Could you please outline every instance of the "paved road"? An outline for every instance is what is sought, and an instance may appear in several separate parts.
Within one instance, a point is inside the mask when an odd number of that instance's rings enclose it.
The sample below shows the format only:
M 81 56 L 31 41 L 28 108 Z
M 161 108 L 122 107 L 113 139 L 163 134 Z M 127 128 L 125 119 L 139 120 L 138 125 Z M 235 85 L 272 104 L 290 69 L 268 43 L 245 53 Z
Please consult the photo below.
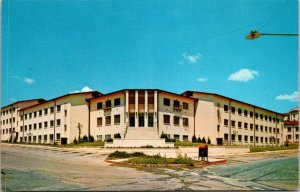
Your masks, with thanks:
M 138 170 L 133 168 L 110 166 L 104 160 L 107 155 L 98 150 L 96 153 L 81 149 L 66 149 L 47 147 L 36 147 L 38 148 L 2 145 L 1 159 L 2 169 L 5 173 L 2 177 L 2 188 L 14 190 L 173 190 L 177 189 L 198 190 L 282 190 L 294 190 L 298 189 L 298 156 L 297 152 L 269 154 L 245 155 L 237 157 L 231 156 L 219 157 L 228 159 L 228 164 L 212 166 L 200 169 L 177 169 L 155 168 Z

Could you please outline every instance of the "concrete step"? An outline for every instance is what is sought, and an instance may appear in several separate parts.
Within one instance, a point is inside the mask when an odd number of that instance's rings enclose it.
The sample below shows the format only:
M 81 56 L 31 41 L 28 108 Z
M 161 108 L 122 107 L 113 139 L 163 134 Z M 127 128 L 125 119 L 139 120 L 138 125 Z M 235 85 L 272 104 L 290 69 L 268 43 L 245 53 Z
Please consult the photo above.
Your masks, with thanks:
M 158 147 L 168 147 L 172 148 L 174 147 L 174 143 L 167 143 L 166 144 L 165 139 L 114 139 L 112 143 L 105 143 L 105 147 L 143 147 L 147 146 Z
M 128 128 L 127 131 L 126 138 L 124 139 L 157 139 L 157 135 L 156 130 L 155 128 Z

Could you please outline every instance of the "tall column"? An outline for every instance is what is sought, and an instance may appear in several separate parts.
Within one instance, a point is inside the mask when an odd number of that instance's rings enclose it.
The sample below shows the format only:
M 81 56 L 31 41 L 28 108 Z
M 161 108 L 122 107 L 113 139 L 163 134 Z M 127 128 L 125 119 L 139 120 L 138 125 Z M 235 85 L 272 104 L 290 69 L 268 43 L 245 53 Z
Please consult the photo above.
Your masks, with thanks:
M 145 113 L 144 117 L 144 121 L 145 127 L 148 127 L 148 93 L 146 90 L 144 95 L 145 97 L 145 112 L 144 115 Z
M 135 127 L 138 127 L 138 91 L 135 91 Z
M 125 93 L 125 115 L 124 120 L 125 118 L 125 124 L 128 125 L 129 121 L 129 93 L 127 90 Z

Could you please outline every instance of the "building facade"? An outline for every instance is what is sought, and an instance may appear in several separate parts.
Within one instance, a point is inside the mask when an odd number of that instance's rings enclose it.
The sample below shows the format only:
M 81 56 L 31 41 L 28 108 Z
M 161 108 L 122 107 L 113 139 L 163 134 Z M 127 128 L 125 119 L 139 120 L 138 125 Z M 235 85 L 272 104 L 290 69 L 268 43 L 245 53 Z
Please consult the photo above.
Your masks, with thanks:
M 293 108 L 295 109 L 290 110 L 288 114 L 287 112 L 284 117 L 284 141 L 287 141 L 291 143 L 298 143 L 299 141 L 299 109 L 297 108 Z
M 173 93 L 157 89 L 125 89 L 107 94 L 102 94 L 96 91 L 64 95 L 50 100 L 33 100 L 16 102 L 1 109 L 1 141 L 7 141 L 12 136 L 19 142 L 44 143 L 60 143 L 64 144 L 71 143 L 80 136 L 92 136 L 97 140 L 113 140 L 120 143 L 136 142 L 141 141 L 146 144 L 161 143 L 160 138 L 162 134 L 166 134 L 168 138 L 184 141 L 192 141 L 193 136 L 203 138 L 210 139 L 211 143 L 217 145 L 273 145 L 282 144 L 287 139 L 292 142 L 298 141 L 298 109 L 291 110 L 289 115 L 279 113 L 217 94 L 192 91 L 187 91 L 181 94 Z

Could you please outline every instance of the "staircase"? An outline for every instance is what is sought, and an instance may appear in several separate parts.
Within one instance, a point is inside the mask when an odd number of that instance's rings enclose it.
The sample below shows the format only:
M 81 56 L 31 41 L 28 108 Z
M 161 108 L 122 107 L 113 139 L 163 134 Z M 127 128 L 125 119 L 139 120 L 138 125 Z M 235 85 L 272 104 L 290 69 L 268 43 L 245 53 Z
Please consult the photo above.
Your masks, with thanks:
M 157 139 L 156 129 L 154 128 L 129 128 L 128 127 L 127 132 L 125 139 Z

